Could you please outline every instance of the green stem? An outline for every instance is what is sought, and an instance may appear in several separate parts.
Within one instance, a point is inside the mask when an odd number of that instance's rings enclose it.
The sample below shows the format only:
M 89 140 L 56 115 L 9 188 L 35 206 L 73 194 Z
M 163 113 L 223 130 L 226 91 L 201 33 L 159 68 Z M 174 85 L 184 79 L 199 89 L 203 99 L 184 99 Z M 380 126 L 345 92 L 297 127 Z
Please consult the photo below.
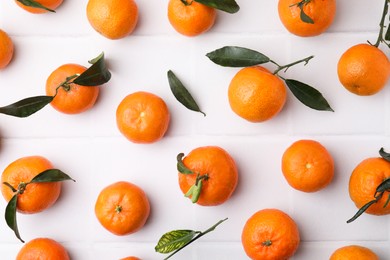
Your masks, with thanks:
M 79 74 L 75 74 L 73 75 L 72 75 L 66 78 L 64 82 L 63 82 L 56 88 L 56 92 L 54 96 L 55 97 L 57 95 L 58 91 L 58 89 L 62 87 L 65 91 L 69 91 L 70 89 L 70 84 L 74 83 L 71 81 L 73 80 L 79 76 L 81 75 Z
M 381 42 L 385 43 L 389 48 L 390 46 L 385 40 L 383 37 L 383 32 L 385 27 L 384 22 L 385 22 L 385 18 L 388 12 L 389 4 L 390 0 L 385 0 L 384 8 L 383 10 L 382 17 L 380 23 L 380 29 L 379 34 L 377 40 L 375 44 L 371 44 L 368 40 L 368 43 L 372 45 L 372 46 L 379 47 L 379 46 Z
M 166 260 L 170 258 L 177 253 L 183 249 L 187 246 L 203 236 L 212 231 L 215 230 L 216 227 L 228 219 L 229 218 L 225 218 L 225 219 L 219 221 L 214 225 L 205 231 L 201 232 L 198 232 L 198 235 L 194 237 L 194 238 L 184 245 L 178 249 L 167 257 L 163 259 Z
M 289 64 L 285 65 L 282 66 L 278 64 L 272 60 L 269 61 L 274 64 L 278 67 L 273 73 L 274 75 L 278 75 L 279 71 L 284 70 L 286 70 L 283 72 L 285 72 L 291 67 L 297 64 L 304 62 L 304 66 L 305 65 L 314 57 L 313 55 L 308 57 L 294 62 Z

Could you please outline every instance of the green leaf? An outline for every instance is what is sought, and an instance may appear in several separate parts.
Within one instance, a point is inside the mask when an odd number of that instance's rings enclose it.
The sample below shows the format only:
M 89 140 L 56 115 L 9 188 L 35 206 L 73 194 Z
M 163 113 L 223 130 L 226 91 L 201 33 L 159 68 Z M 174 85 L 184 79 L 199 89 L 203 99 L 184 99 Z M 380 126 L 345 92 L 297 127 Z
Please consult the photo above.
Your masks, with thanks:
M 29 183 L 37 183 L 52 182 L 56 182 L 69 180 L 76 181 L 71 178 L 71 177 L 60 170 L 56 169 L 49 169 L 40 173 L 33 178 Z
M 360 215 L 361 215 L 373 204 L 377 202 L 377 200 L 373 200 L 367 203 L 362 207 L 358 210 L 358 211 L 352 218 L 347 221 L 347 223 L 350 223 L 357 219 Z
M 184 156 L 184 153 L 179 153 L 177 156 L 177 169 L 180 173 L 185 174 L 193 174 L 193 171 L 187 168 L 184 164 L 182 160 Z
M 188 91 L 182 83 L 170 69 L 167 74 L 170 87 L 171 90 L 176 99 L 187 108 L 193 111 L 199 112 L 206 116 L 206 114 L 200 110 L 200 109 L 196 102 Z
M 288 87 L 296 98 L 300 101 L 305 105 L 313 109 L 317 110 L 330 111 L 334 112 L 334 111 L 330 106 L 327 101 L 318 90 L 304 83 L 294 80 L 290 79 L 286 79 L 285 81 Z
M 225 47 L 218 49 L 207 54 L 206 55 L 210 60 L 219 65 L 227 67 L 244 67 L 256 65 L 266 63 L 270 61 L 268 57 L 263 54 L 253 50 L 247 48 L 232 46 L 225 46 Z
M 15 194 L 8 203 L 5 210 L 5 219 L 7 224 L 14 232 L 16 236 L 20 241 L 24 243 L 24 241 L 21 237 L 18 229 L 16 216 L 17 208 L 17 202 L 18 194 Z
M 389 25 L 386 31 L 384 39 L 387 41 L 389 41 L 390 39 L 390 27 Z
M 377 192 L 378 193 L 382 193 L 386 191 L 390 191 L 390 178 L 385 179 L 380 185 L 376 188 L 376 194 L 374 196 L 376 197 Z
M 53 10 L 48 8 L 37 2 L 33 0 L 17 0 L 17 1 L 26 6 L 31 7 L 42 9 L 46 10 L 50 12 L 56 12 Z
M 238 4 L 233 0 L 193 0 L 197 2 L 216 9 L 229 13 L 234 13 L 238 12 L 240 8 Z
M 195 183 L 195 187 L 192 192 L 192 196 L 191 199 L 192 203 L 196 203 L 198 200 L 200 196 L 202 188 L 202 180 L 200 180 L 199 182 L 198 180 L 197 186 Z
M 303 9 L 303 5 L 301 5 L 299 6 L 301 11 L 300 12 L 300 18 L 303 22 L 311 24 L 314 24 L 314 21 L 305 13 Z
M 34 97 L 30 97 L 19 101 L 10 105 L 4 107 L 0 107 L 0 113 L 21 118 L 30 116 L 44 107 L 52 101 L 54 97 L 50 96 L 36 96 Z
M 191 241 L 192 239 L 198 232 L 191 230 L 175 230 L 166 233 L 160 238 L 155 248 L 155 251 L 161 253 L 166 254 L 183 247 Z
M 96 86 L 101 85 L 109 81 L 111 77 L 111 74 L 106 65 L 104 58 L 104 53 L 101 53 L 99 56 L 91 60 L 92 66 L 90 67 L 74 80 L 73 83 L 84 86 Z
M 383 146 L 379 151 L 380 156 L 387 161 L 389 161 L 390 163 L 390 154 L 384 151 L 384 150 Z

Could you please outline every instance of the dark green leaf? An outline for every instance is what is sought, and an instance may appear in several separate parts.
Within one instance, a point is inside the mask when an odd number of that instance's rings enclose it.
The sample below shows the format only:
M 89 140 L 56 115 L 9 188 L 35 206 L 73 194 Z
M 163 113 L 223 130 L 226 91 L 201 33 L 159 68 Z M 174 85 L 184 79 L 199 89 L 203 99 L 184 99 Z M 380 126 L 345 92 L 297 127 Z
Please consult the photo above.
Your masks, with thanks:
M 184 153 L 179 153 L 177 156 L 177 169 L 180 173 L 185 174 L 193 174 L 193 171 L 192 171 L 185 166 L 182 160 L 184 156 Z
M 390 194 L 389 194 L 387 199 L 383 207 L 384 208 L 386 208 L 388 205 L 390 201 Z
M 19 117 L 27 117 L 33 114 L 38 111 L 44 107 L 52 101 L 54 97 L 50 96 L 37 96 L 33 97 L 30 97 L 19 101 L 10 105 L 4 107 L 0 107 L 0 113 L 12 116 Z
M 56 12 L 53 10 L 48 8 L 37 2 L 33 0 L 17 0 L 17 1 L 26 6 L 31 7 L 38 8 L 46 10 L 50 12 Z
M 171 90 L 176 99 L 187 108 L 193 111 L 199 112 L 206 116 L 206 114 L 200 110 L 200 109 L 196 102 L 188 91 L 182 83 L 170 69 L 167 74 L 170 87 Z
M 376 193 L 382 193 L 386 191 L 390 191 L 390 178 L 385 179 L 379 186 L 378 184 L 378 187 L 376 189 Z
M 52 182 L 56 182 L 69 180 L 76 181 L 69 176 L 60 170 L 56 169 L 50 169 L 42 172 L 35 176 L 30 182 L 31 183 L 37 183 Z
M 256 51 L 247 48 L 232 46 L 226 46 L 216 50 L 205 55 L 210 59 L 210 60 L 219 65 L 227 67 L 244 67 L 256 65 L 266 63 L 270 61 L 268 57 Z
M 303 22 L 311 24 L 314 24 L 314 21 L 304 12 L 303 7 L 302 5 L 300 8 L 301 9 L 300 14 L 300 18 Z
M 287 85 L 295 97 L 305 105 L 313 109 L 317 110 L 334 111 L 330 106 L 327 101 L 318 90 L 304 83 L 294 80 L 290 79 L 286 79 L 285 81 Z
M 209 6 L 216 9 L 230 13 L 234 13 L 238 12 L 240 8 L 238 4 L 234 1 L 236 0 L 193 0 L 195 1 L 202 4 Z
M 390 163 L 390 154 L 384 151 L 384 148 L 382 147 L 379 152 L 380 156 L 387 161 L 389 161 Z
M 191 230 L 175 230 L 166 233 L 159 239 L 158 243 L 155 248 L 155 251 L 164 254 L 169 253 L 180 248 L 184 246 L 191 241 L 191 240 L 198 232 Z
M 390 27 L 389 24 L 385 34 L 385 37 L 384 37 L 386 41 L 389 41 L 390 39 Z
M 104 56 L 104 52 L 89 62 L 94 64 L 90 67 L 74 80 L 73 83 L 84 86 L 96 86 L 101 85 L 109 81 L 111 77 L 111 74 L 107 67 L 105 63 Z
M 358 211 L 352 218 L 347 221 L 347 223 L 350 223 L 357 219 L 360 215 L 361 215 L 373 204 L 377 202 L 377 200 L 373 200 L 367 203 L 362 207 L 358 210 Z
M 15 194 L 8 203 L 5 210 L 5 217 L 7 225 L 13 230 L 16 236 L 20 241 L 24 243 L 20 236 L 17 224 L 16 214 L 17 210 L 17 202 L 18 194 Z

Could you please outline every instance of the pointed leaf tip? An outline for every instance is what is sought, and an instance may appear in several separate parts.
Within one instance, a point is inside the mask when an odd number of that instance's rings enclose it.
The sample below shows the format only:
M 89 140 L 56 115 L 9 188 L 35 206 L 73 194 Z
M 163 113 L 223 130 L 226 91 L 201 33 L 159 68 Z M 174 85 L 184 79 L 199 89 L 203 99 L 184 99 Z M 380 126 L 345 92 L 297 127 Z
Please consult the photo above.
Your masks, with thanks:
M 18 117 L 22 118 L 27 117 L 35 113 L 43 108 L 51 102 L 54 98 L 53 96 L 34 96 L 36 97 L 31 97 L 23 99 L 12 104 L 2 107 L 0 107 L 0 113 L 16 117 Z
M 111 78 L 111 74 L 106 65 L 104 57 L 104 53 L 101 53 L 99 56 L 89 61 L 92 65 L 74 80 L 73 83 L 84 86 L 98 86 L 107 83 Z

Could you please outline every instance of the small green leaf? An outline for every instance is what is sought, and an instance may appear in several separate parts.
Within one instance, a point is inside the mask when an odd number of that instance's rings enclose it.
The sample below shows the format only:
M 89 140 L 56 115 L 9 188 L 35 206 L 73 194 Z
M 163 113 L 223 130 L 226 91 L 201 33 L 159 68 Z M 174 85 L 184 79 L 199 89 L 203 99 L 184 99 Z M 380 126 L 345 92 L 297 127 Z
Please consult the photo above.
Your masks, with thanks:
M 313 109 L 317 110 L 330 111 L 334 112 L 334 111 L 330 106 L 327 101 L 318 90 L 304 83 L 294 80 L 290 79 L 286 79 L 285 81 L 288 87 L 296 98 L 300 101 L 305 105 Z
M 111 74 L 106 65 L 104 58 L 104 52 L 97 57 L 88 62 L 92 63 L 92 66 L 90 67 L 74 80 L 73 83 L 84 86 L 96 86 L 101 85 L 109 81 L 111 77 Z
M 26 6 L 31 7 L 42 9 L 46 10 L 50 12 L 56 12 L 53 10 L 48 8 L 37 2 L 33 0 L 17 0 L 17 1 Z
M 171 90 L 176 99 L 187 108 L 193 111 L 199 112 L 206 116 L 206 114 L 200 110 L 200 109 L 196 102 L 188 91 L 182 83 L 170 69 L 167 74 L 170 87 Z
M 52 182 L 56 182 L 69 180 L 76 181 L 71 178 L 71 177 L 60 170 L 56 169 L 49 169 L 40 173 L 33 178 L 30 182 L 31 183 L 37 183 Z
M 166 254 L 183 247 L 192 240 L 192 239 L 198 232 L 191 230 L 176 230 L 165 233 L 159 240 L 158 243 L 155 248 L 155 251 L 161 253 Z
M 196 183 L 192 192 L 191 201 L 192 203 L 196 203 L 198 200 L 200 196 L 202 188 L 202 180 L 198 181 L 197 186 Z
M 216 9 L 229 13 L 234 13 L 238 12 L 240 8 L 238 4 L 237 4 L 235 0 L 193 0 L 197 2 Z
M 390 154 L 384 151 L 384 148 L 382 147 L 379 152 L 380 156 L 387 161 L 389 161 L 390 163 Z
M 390 27 L 389 25 L 386 31 L 384 39 L 387 41 L 389 41 L 390 39 Z
M 390 191 L 390 178 L 385 179 L 380 185 L 376 188 L 376 194 L 374 195 L 376 198 L 377 193 L 382 193 L 386 191 Z
M 300 6 L 300 18 L 303 22 L 311 24 L 314 24 L 314 21 L 304 12 L 303 7 L 304 6 Z
M 19 101 L 9 105 L 8 106 L 0 107 L 0 113 L 21 118 L 30 116 L 44 107 L 52 101 L 54 97 L 50 96 L 36 96 L 34 97 L 30 97 Z
M 232 46 L 226 46 L 211 52 L 206 55 L 210 60 L 219 65 L 227 67 L 244 67 L 262 64 L 269 62 L 271 60 L 263 54 L 253 50 L 247 48 Z
M 13 230 L 16 236 L 20 241 L 24 243 L 24 240 L 22 240 L 18 229 L 16 216 L 17 208 L 17 202 L 18 194 L 15 194 L 8 203 L 5 210 L 5 217 L 7 225 Z
M 373 204 L 377 202 L 377 200 L 373 200 L 367 203 L 362 207 L 358 210 L 358 211 L 352 218 L 347 221 L 347 223 L 350 223 L 357 219 L 360 215 L 361 215 Z
M 177 169 L 180 173 L 185 174 L 193 174 L 193 171 L 192 171 L 185 166 L 182 160 L 184 156 L 184 153 L 179 153 L 177 156 Z

